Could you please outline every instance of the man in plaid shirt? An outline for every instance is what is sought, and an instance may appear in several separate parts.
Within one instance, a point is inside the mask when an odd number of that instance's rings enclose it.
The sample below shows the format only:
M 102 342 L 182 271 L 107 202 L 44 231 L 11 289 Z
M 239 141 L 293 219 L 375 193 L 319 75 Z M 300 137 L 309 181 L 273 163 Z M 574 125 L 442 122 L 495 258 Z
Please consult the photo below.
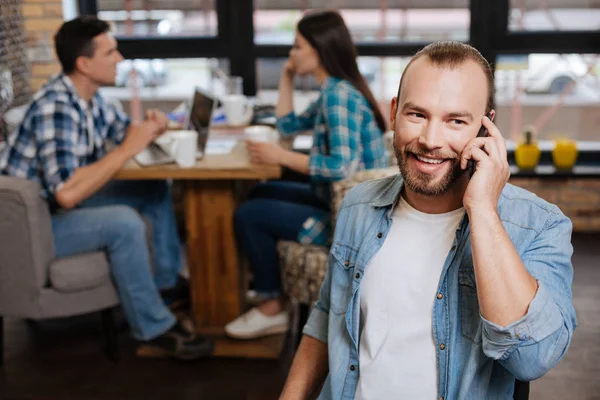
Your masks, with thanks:
M 181 265 L 180 250 L 169 187 L 166 181 L 118 182 L 110 180 L 127 162 L 167 129 L 167 116 L 156 110 L 148 110 L 145 122 L 135 123 L 103 99 L 98 92 L 98 87 L 115 84 L 117 64 L 123 60 L 106 22 L 88 17 L 81 17 L 64 24 L 55 36 L 56 51 L 64 72 L 52 78 L 34 97 L 19 128 L 10 134 L 0 156 L 0 170 L 2 174 L 33 180 L 42 186 L 41 196 L 47 199 L 52 215 L 52 226 L 57 257 L 101 250 L 107 251 L 113 275 L 133 336 L 144 344 L 163 354 L 184 359 L 206 356 L 212 352 L 212 342 L 206 338 L 192 334 L 180 324 L 165 303 L 172 306 L 189 296 L 179 275 Z M 144 223 L 140 213 L 149 219 L 153 226 L 154 276 L 152 270 Z M 117 146 L 111 151 L 107 151 L 107 141 Z

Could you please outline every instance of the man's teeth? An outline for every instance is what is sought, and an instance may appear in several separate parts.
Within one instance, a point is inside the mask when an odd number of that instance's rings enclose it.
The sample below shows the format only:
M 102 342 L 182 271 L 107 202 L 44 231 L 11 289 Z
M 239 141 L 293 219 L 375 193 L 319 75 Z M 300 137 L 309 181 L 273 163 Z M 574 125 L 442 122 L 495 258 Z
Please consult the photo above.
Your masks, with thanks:
M 445 160 L 433 159 L 424 157 L 417 155 L 416 154 L 416 158 L 421 161 L 426 163 L 435 164 L 439 164 L 443 162 Z

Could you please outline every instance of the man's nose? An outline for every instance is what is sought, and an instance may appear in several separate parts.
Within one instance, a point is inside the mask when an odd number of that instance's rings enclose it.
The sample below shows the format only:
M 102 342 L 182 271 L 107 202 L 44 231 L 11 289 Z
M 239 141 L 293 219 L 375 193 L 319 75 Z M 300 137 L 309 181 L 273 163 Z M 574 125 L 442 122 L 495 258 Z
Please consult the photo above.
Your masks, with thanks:
M 438 123 L 434 121 L 429 121 L 423 128 L 420 136 L 419 137 L 419 144 L 420 144 L 428 149 L 434 149 L 443 147 L 444 143 L 444 137 L 443 130 L 442 126 Z

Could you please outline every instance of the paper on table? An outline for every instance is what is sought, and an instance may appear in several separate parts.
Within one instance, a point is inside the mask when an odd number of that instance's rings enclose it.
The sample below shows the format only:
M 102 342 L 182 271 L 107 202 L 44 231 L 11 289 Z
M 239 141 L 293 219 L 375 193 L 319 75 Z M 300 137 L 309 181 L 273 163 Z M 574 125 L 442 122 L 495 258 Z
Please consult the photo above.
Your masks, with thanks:
M 313 137 L 309 135 L 298 135 L 294 140 L 293 145 L 293 149 L 296 150 L 307 150 L 311 149 L 313 142 Z
M 207 142 L 206 148 L 205 150 L 207 155 L 222 155 L 229 154 L 238 142 L 238 138 L 231 138 L 227 137 L 221 138 L 209 138 Z

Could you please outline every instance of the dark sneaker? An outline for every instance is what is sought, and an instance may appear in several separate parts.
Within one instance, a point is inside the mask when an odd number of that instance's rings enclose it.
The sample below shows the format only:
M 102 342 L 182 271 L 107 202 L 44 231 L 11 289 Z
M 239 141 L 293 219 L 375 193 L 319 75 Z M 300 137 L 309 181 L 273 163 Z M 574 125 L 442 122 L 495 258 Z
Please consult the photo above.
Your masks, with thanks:
M 189 283 L 186 279 L 182 277 L 178 277 L 176 284 L 173 288 L 165 289 L 160 291 L 161 296 L 165 304 L 168 306 L 171 311 L 189 310 L 191 301 L 190 296 L 190 292 Z
M 137 355 L 145 357 L 171 357 L 180 360 L 193 360 L 210 356 L 214 348 L 214 344 L 213 340 L 207 337 L 201 336 L 187 330 L 178 321 L 171 329 L 160 336 L 150 341 L 144 343 L 138 348 Z

